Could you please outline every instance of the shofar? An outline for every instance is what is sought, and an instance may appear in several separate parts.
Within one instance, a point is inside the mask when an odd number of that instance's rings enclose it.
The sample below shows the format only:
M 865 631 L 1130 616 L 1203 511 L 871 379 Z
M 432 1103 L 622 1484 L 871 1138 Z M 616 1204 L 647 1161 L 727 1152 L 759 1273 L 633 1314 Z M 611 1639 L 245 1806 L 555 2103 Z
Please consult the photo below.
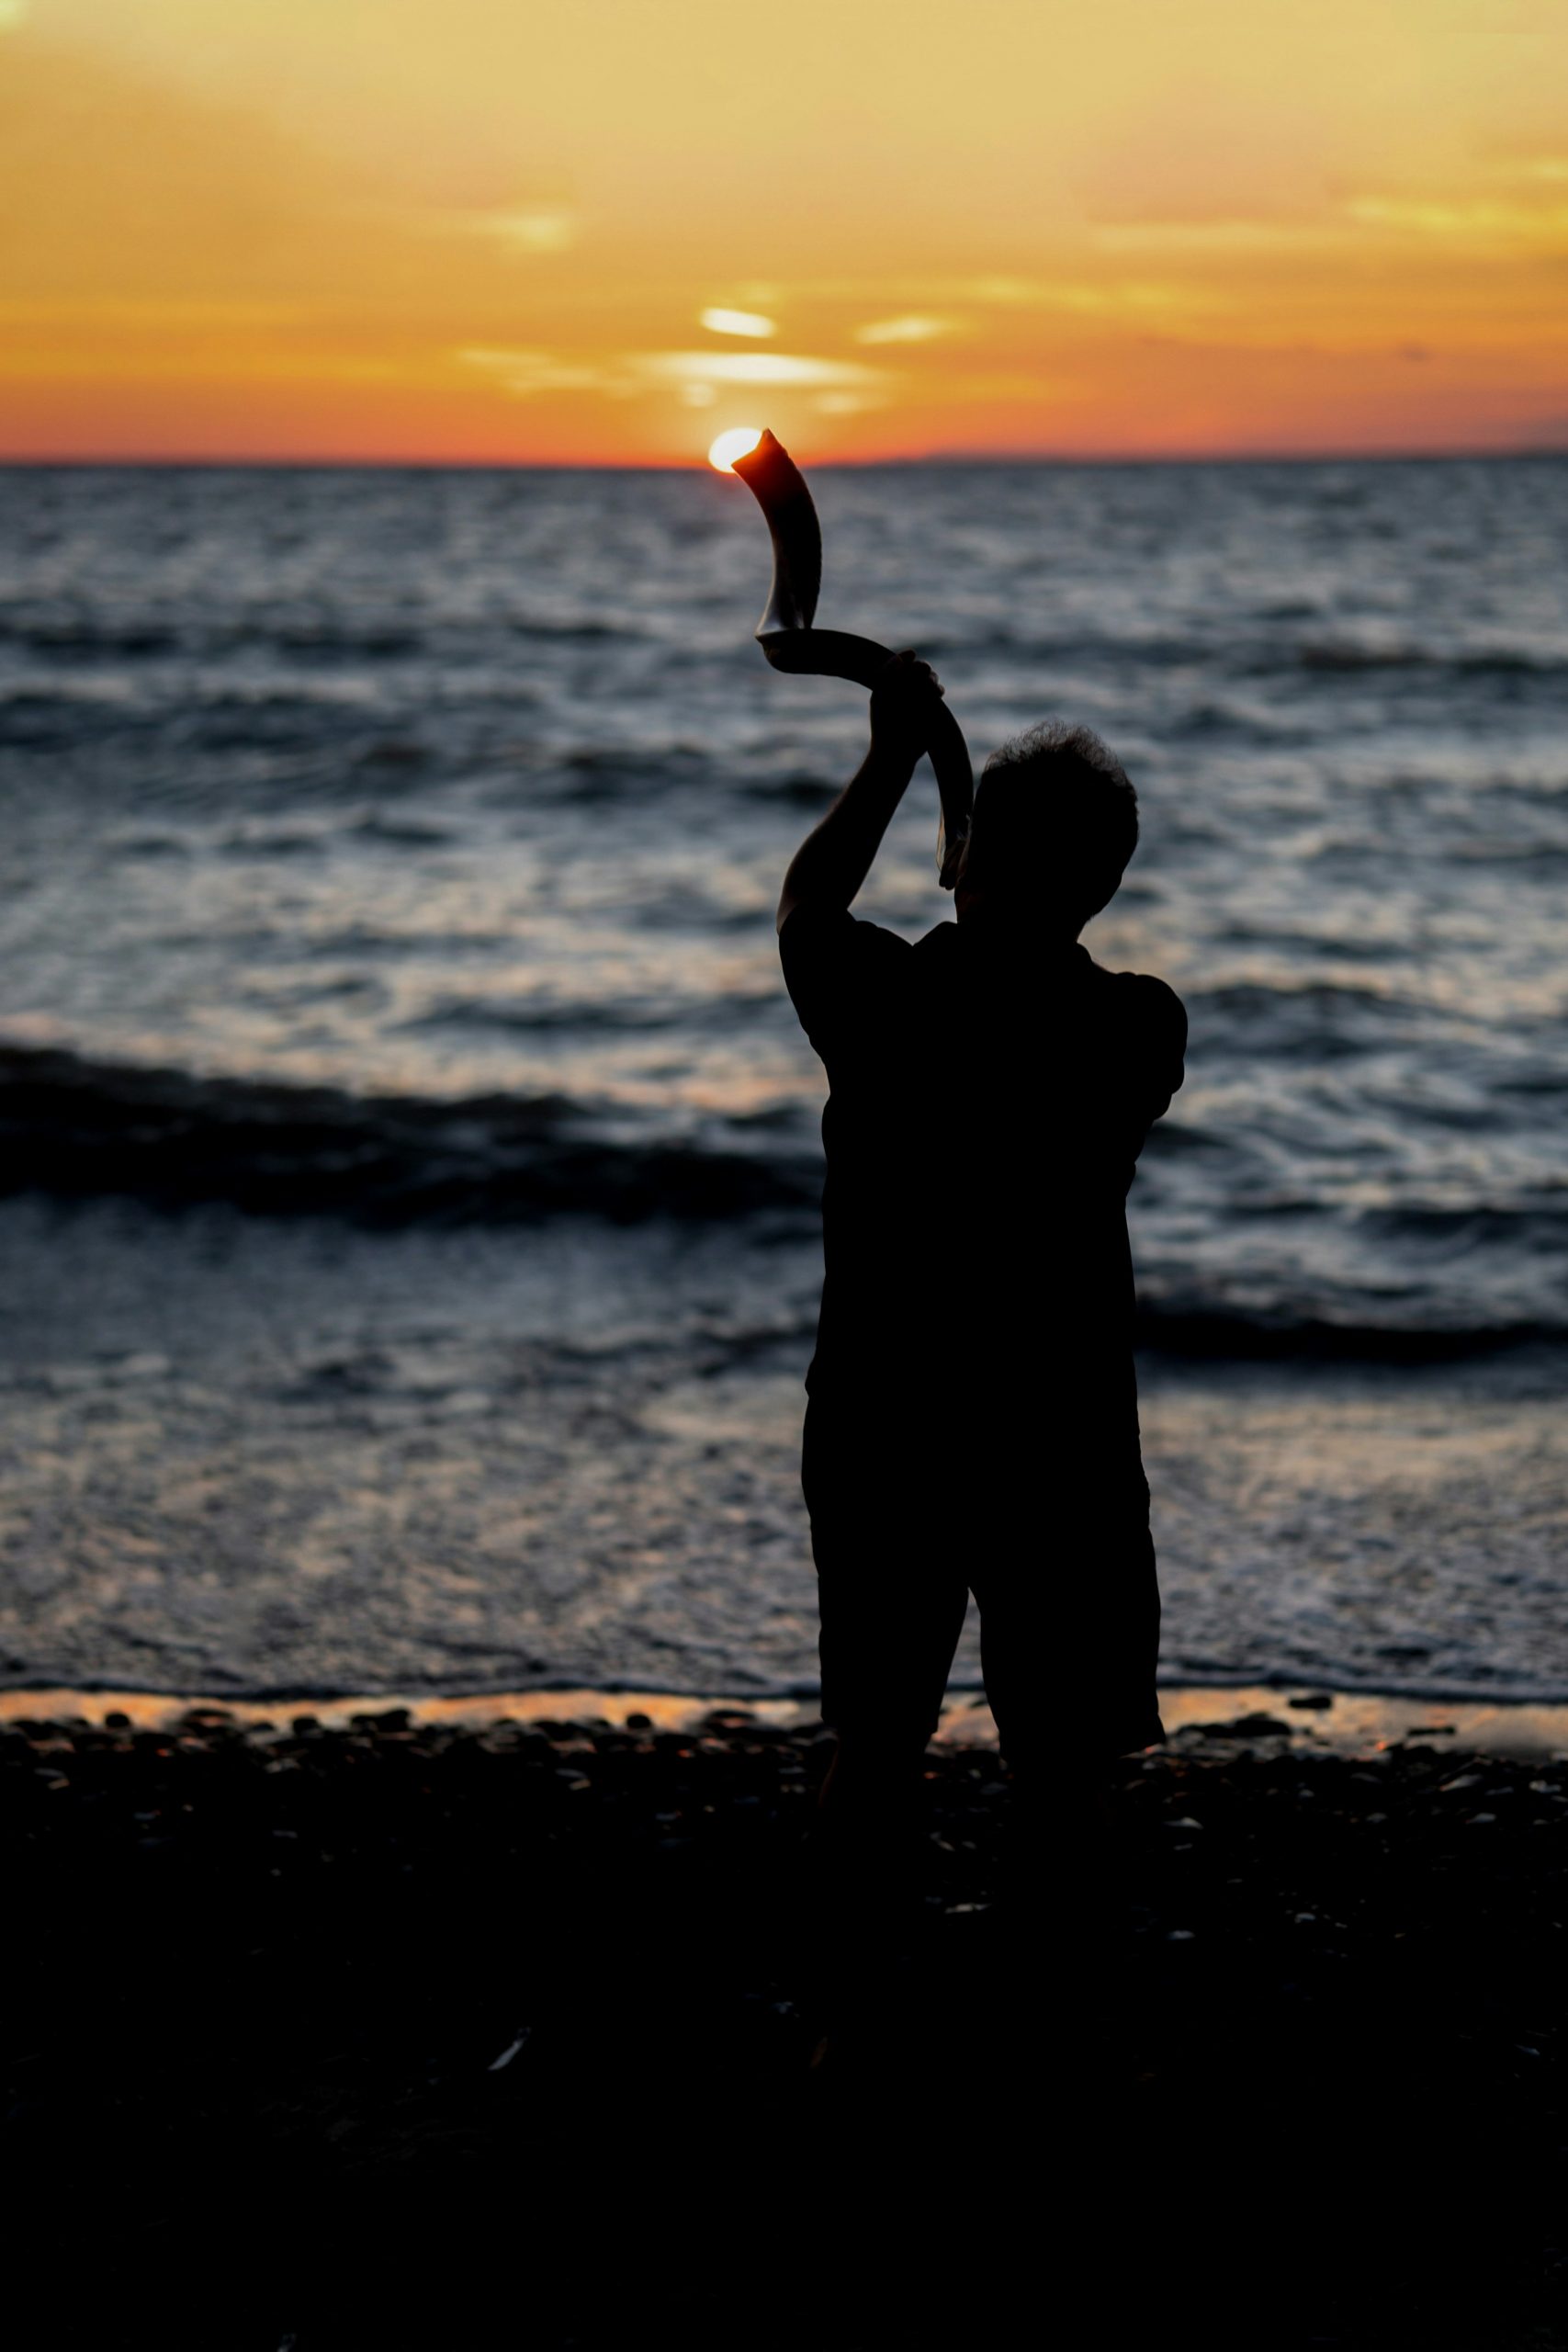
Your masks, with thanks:
M 805 480 L 773 434 L 765 430 L 753 451 L 734 460 L 733 469 L 756 497 L 767 521 L 773 541 L 773 572 L 771 594 L 755 638 L 773 668 L 792 674 L 835 676 L 870 687 L 892 656 L 888 648 L 866 638 L 812 627 L 821 579 L 821 535 L 816 510 Z M 973 771 L 964 738 L 950 708 L 942 703 L 928 750 L 941 792 L 942 816 L 937 846 L 938 872 L 942 888 L 953 888 L 968 829 L 973 797 Z

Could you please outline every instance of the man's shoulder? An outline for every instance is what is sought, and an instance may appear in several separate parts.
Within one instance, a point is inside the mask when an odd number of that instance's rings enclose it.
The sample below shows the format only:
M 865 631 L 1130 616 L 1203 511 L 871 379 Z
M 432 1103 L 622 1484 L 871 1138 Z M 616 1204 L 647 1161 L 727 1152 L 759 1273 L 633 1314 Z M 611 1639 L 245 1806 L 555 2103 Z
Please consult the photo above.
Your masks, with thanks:
M 1185 1032 L 1187 1018 L 1184 1002 L 1168 982 L 1157 976 L 1132 971 L 1112 971 L 1087 958 L 1093 984 L 1117 996 L 1134 1017 L 1163 1028 L 1179 1027 Z
M 787 982 L 793 990 L 796 978 L 831 978 L 836 987 L 885 983 L 908 967 L 912 947 L 901 935 L 840 908 L 818 908 L 804 902 L 793 909 L 779 932 L 779 948 Z
M 793 908 L 779 932 L 778 943 L 786 987 L 807 1035 L 826 1059 L 829 1049 L 857 1033 L 902 996 L 911 952 L 909 944 L 897 934 L 851 915 L 846 909 L 815 906 L 804 901 Z
M 909 944 L 899 935 L 840 906 L 804 899 L 793 907 L 779 930 L 780 945 L 823 942 L 869 946 L 875 952 L 883 944 L 907 953 Z

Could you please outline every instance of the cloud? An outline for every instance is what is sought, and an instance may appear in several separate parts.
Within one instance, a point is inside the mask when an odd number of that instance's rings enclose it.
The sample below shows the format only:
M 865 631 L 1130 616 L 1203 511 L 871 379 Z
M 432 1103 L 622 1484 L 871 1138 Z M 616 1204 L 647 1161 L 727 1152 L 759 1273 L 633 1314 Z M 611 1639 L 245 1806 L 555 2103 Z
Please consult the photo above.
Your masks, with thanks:
M 1521 155 L 1510 155 L 1490 163 L 1484 168 L 1484 177 L 1489 182 L 1508 186 L 1568 183 L 1568 159 L 1556 154 L 1533 153 Z
M 911 344 L 930 341 L 956 331 L 956 322 L 943 317 L 921 314 L 908 314 L 866 323 L 856 331 L 855 340 L 862 345 Z
M 937 396 L 948 404 L 1058 401 L 1072 390 L 1064 379 L 1023 369 L 998 369 L 960 377 L 942 385 Z
M 673 386 L 688 405 L 709 405 L 716 387 L 771 387 L 845 391 L 864 399 L 877 397 L 886 372 L 859 364 L 773 354 L 712 351 L 628 354 L 599 364 L 542 349 L 464 346 L 457 355 L 462 362 L 490 374 L 513 397 L 524 398 L 561 391 L 593 392 L 615 399 Z
M 459 227 L 468 233 L 489 238 L 527 253 L 542 254 L 566 252 L 578 243 L 579 219 L 571 208 L 562 204 L 542 203 L 457 216 Z
M 1093 232 L 1094 245 L 1107 253 L 1147 251 L 1202 254 L 1268 254 L 1279 253 L 1332 251 L 1344 246 L 1344 226 L 1332 220 L 1271 220 L 1259 218 L 1200 220 L 1141 221 L 1125 224 L 1100 224 Z
M 699 323 L 711 332 L 736 336 L 763 338 L 772 336 L 777 332 L 775 322 L 765 314 L 719 307 L 711 307 L 701 311 Z
M 531 349 L 509 349 L 470 346 L 460 349 L 456 356 L 467 365 L 476 367 L 496 378 L 507 391 L 521 399 L 555 391 L 592 391 L 615 395 L 630 389 L 622 371 L 569 359 L 563 360 L 551 352 Z
M 1132 314 L 1140 317 L 1190 307 L 1193 298 L 1192 287 L 1157 281 L 1118 280 L 1098 283 L 1076 280 L 1040 280 L 989 275 L 968 282 L 964 290 L 972 300 L 1004 309 L 1056 311 L 1099 317 Z M 1205 287 L 1202 299 L 1206 309 L 1227 300 Z
M 883 382 L 884 371 L 855 363 L 783 355 L 699 351 L 646 354 L 633 359 L 629 364 L 653 382 L 703 382 L 731 385 L 811 388 L 869 388 Z
M 87 328 L 164 334 L 185 331 L 243 332 L 248 329 L 266 330 L 300 324 L 316 315 L 309 307 L 298 303 L 218 299 L 175 299 L 83 295 L 62 297 L 0 297 L 0 321 L 17 326 L 39 326 L 66 331 Z
M 1522 239 L 1534 243 L 1545 234 L 1555 239 L 1568 235 L 1568 209 L 1559 205 L 1529 206 L 1492 200 L 1423 201 L 1357 197 L 1342 208 L 1348 218 L 1359 224 L 1414 232 L 1418 235 L 1462 239 Z

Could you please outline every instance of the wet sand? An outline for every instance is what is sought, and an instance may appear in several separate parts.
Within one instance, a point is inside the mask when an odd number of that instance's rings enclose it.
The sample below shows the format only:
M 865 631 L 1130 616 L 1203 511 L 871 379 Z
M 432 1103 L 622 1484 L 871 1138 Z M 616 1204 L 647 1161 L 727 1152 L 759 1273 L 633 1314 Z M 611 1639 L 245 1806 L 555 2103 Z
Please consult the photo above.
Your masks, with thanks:
M 1449 1734 L 1336 1749 L 1309 1706 L 1187 1729 L 1119 1771 L 1120 1828 L 1109 1889 L 1093 1901 L 1049 1869 L 1024 1905 L 1006 1841 L 1007 1777 L 988 1745 L 947 1739 L 931 1749 L 918 1882 L 885 1939 L 848 1979 L 812 1932 L 801 1844 L 825 1750 L 820 1735 L 736 1709 L 665 1730 L 627 1701 L 620 1722 L 412 1720 L 404 1711 L 254 1722 L 205 1709 L 161 1728 L 28 1718 L 1 1731 L 11 1917 L 7 2024 L 13 2225 L 53 2343 L 222 2346 L 696 2341 L 868 2346 L 998 2332 L 1005 2297 L 1032 2335 L 1077 2343 L 1207 2343 L 1236 2330 L 1286 2345 L 1553 2346 L 1566 2245 L 1562 2038 L 1568 1764 L 1451 1750 Z

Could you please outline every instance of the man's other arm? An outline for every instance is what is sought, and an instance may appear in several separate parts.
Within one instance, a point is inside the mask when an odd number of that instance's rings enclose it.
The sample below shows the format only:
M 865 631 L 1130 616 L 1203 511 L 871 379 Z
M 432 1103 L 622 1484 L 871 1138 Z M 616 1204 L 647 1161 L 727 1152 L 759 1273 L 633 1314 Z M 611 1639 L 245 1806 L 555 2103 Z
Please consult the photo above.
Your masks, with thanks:
M 934 703 L 943 691 L 932 670 L 909 651 L 890 660 L 871 694 L 871 743 L 863 764 L 821 821 L 797 850 L 785 875 L 775 922 L 780 933 L 795 908 L 807 905 L 826 912 L 847 910 L 863 884 L 886 830 L 927 745 Z

